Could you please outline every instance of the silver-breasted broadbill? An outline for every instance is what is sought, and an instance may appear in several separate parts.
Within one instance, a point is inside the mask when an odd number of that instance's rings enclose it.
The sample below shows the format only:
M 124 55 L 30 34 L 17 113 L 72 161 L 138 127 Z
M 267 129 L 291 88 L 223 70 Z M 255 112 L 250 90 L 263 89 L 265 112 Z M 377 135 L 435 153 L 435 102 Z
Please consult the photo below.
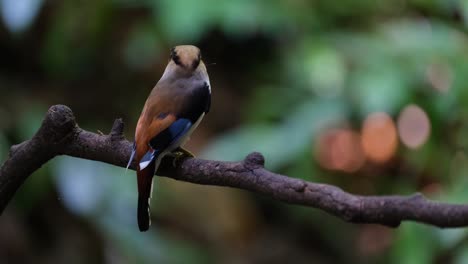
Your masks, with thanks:
M 138 207 L 137 212 L 139 231 L 149 230 L 150 222 L 149 200 L 152 192 L 153 177 L 159 166 L 162 158 L 166 155 L 182 149 L 181 148 L 209 110 L 211 101 L 211 89 L 206 67 L 202 60 L 199 48 L 189 45 L 181 45 L 171 49 L 170 59 L 162 76 L 150 93 L 143 108 L 136 127 L 134 148 L 129 163 L 135 158 L 137 163 Z

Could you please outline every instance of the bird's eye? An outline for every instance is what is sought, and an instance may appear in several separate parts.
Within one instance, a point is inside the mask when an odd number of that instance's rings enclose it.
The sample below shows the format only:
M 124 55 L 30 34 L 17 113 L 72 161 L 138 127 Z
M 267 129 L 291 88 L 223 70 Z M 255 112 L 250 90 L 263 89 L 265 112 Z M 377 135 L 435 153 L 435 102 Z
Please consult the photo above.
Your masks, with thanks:
M 180 59 L 174 47 L 173 49 L 172 47 L 171 52 L 171 57 L 170 55 L 171 60 L 172 60 L 178 65 L 182 64 L 180 63 Z

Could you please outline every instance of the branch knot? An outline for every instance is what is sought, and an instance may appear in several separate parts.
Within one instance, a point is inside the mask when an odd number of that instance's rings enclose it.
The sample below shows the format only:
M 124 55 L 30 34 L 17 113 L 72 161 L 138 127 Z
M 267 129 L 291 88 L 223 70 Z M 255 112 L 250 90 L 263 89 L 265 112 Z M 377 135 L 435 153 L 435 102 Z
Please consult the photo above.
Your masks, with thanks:
M 71 109 L 64 105 L 55 105 L 50 107 L 45 117 L 39 130 L 35 135 L 45 141 L 56 143 L 61 141 L 77 128 L 75 118 Z
M 122 120 L 122 118 L 119 118 L 114 121 L 110 134 L 111 141 L 121 140 L 124 139 L 123 131 L 124 129 L 124 124 Z
M 252 152 L 246 157 L 244 161 L 245 167 L 249 169 L 250 170 L 258 169 L 259 168 L 263 168 L 264 166 L 265 161 L 264 157 L 261 153 L 257 152 Z

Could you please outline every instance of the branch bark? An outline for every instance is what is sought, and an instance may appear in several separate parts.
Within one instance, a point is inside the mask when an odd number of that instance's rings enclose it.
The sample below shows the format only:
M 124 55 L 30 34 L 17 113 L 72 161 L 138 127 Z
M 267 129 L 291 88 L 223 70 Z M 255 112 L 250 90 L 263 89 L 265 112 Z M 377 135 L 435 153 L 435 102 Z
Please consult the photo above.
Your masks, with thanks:
M 170 159 L 165 159 L 157 173 L 178 180 L 207 185 L 229 186 L 263 194 L 284 202 L 314 207 L 336 216 L 346 221 L 356 223 L 373 223 L 396 227 L 403 221 L 408 220 L 424 223 L 440 227 L 459 227 L 468 226 L 468 205 L 462 205 L 443 203 L 428 200 L 420 194 L 408 196 L 361 196 L 348 193 L 335 186 L 309 182 L 274 173 L 264 169 L 264 157 L 259 153 L 255 152 L 248 155 L 242 162 L 225 162 L 188 158 L 173 167 Z M 36 170 L 55 156 L 66 155 L 108 163 L 125 168 L 133 145 L 123 137 L 123 123 L 121 119 L 116 119 L 109 135 L 102 135 L 83 130 L 77 124 L 71 110 L 65 105 L 55 105 L 49 109 L 39 130 L 31 139 L 11 147 L 9 156 L 0 169 L 0 214 L 23 182 Z M 134 169 L 136 164 L 132 163 L 130 168 Z

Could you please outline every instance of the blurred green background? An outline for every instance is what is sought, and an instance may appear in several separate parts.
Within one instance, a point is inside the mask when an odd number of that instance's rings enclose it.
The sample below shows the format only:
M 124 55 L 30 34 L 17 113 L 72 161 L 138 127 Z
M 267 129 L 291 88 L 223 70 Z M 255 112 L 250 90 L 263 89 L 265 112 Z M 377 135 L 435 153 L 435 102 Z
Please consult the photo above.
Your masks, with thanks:
M 201 157 L 220 160 L 239 160 L 252 151 L 260 151 L 266 156 L 266 167 L 270 170 L 310 181 L 334 184 L 349 192 L 366 195 L 423 193 L 433 199 L 462 203 L 468 201 L 467 135 L 468 131 L 468 0 L 326 1 L 291 0 L 287 1 L 146 0 L 0 0 L 0 160 L 5 160 L 10 146 L 30 138 L 38 128 L 48 107 L 54 104 L 66 104 L 72 108 L 81 127 L 88 130 L 108 132 L 115 118 L 122 117 L 126 124 L 125 135 L 132 141 L 135 125 L 146 97 L 163 72 L 171 46 L 191 43 L 200 47 L 210 75 L 213 94 L 211 110 L 187 146 Z M 153 225 L 148 233 L 139 233 L 136 223 L 136 182 L 134 173 L 102 163 L 60 156 L 45 165 L 27 180 L 0 218 L 0 263 L 468 263 L 468 235 L 465 229 L 444 230 L 407 222 L 395 230 L 375 225 L 349 224 L 318 210 L 278 202 L 269 197 L 234 189 L 190 184 L 163 178 L 157 178 L 152 203 Z

